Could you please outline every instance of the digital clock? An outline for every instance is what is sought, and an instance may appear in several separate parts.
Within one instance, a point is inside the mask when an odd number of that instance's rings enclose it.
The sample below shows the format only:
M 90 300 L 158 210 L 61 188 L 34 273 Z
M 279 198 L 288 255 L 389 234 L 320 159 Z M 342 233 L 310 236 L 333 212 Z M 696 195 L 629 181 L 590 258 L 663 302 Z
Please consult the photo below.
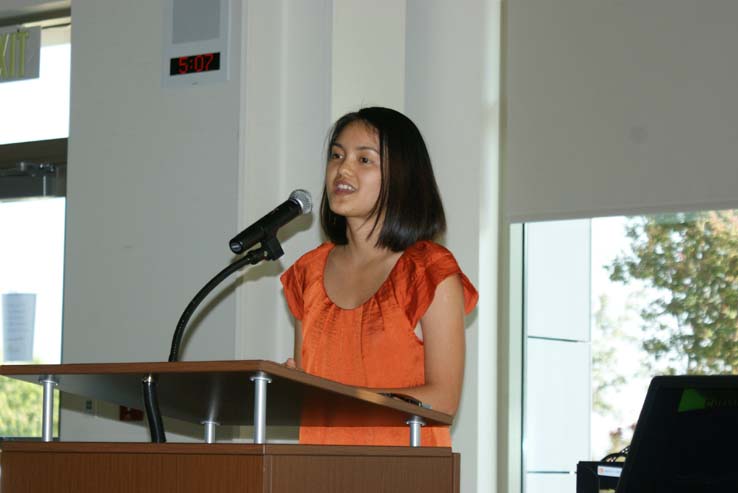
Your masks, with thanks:
M 183 75 L 187 74 L 207 72 L 220 70 L 220 52 L 209 53 L 187 56 L 183 56 L 170 59 L 170 76 Z

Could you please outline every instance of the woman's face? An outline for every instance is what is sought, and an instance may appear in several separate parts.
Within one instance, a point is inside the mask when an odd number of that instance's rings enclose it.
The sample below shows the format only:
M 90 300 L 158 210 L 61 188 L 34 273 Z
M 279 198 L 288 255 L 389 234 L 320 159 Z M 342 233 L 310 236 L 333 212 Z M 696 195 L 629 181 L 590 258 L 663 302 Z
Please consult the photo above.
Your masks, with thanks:
M 356 121 L 347 125 L 340 133 L 331 146 L 327 165 L 325 186 L 331 211 L 338 215 L 349 218 L 369 219 L 380 193 L 382 169 L 378 133 L 375 129 L 360 121 Z

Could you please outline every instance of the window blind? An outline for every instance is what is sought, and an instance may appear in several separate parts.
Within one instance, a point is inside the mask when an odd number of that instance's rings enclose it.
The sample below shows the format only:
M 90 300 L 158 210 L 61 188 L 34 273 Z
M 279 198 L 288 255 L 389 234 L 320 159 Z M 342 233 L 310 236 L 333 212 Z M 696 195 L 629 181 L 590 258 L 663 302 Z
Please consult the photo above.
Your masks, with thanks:
M 551 3 L 511 0 L 506 3 L 504 41 L 505 45 L 503 203 L 506 218 L 514 222 L 684 210 L 738 208 L 738 65 L 733 54 L 738 43 L 738 2 L 714 0 L 676 0 L 620 1 L 562 0 Z

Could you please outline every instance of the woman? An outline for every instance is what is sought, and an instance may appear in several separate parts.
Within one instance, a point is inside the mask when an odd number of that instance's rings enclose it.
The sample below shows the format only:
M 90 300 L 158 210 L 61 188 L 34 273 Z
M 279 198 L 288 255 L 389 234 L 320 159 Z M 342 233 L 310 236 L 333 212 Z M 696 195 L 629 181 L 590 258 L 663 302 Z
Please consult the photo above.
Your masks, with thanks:
M 454 415 L 459 403 L 464 367 L 464 314 L 475 308 L 477 292 L 459 268 L 450 251 L 431 241 L 445 231 L 445 216 L 425 144 L 415 124 L 399 112 L 375 106 L 342 116 L 334 125 L 329 143 L 324 191 L 321 206 L 321 226 L 330 241 L 303 256 L 281 276 L 285 297 L 296 322 L 293 365 L 317 376 L 378 391 L 407 394 L 441 412 Z M 339 410 L 314 406 L 301 419 L 300 443 L 324 444 L 408 445 L 408 428 L 376 425 L 356 426 L 361 418 L 343 415 Z M 424 427 L 421 437 L 423 445 L 451 446 L 448 427 Z

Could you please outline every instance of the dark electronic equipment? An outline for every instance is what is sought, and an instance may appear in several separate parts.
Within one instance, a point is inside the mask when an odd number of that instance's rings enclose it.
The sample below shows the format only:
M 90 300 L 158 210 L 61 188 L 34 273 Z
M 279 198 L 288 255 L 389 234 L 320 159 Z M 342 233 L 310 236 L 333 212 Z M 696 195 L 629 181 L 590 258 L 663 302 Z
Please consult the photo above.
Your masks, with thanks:
M 614 491 L 617 486 L 622 470 L 624 463 L 620 462 L 588 461 L 582 461 L 577 464 L 576 476 L 576 493 L 599 493 L 602 491 Z
M 655 377 L 651 383 L 636 427 L 631 445 L 617 489 L 617 493 L 708 493 L 738 492 L 738 376 L 671 376 Z

